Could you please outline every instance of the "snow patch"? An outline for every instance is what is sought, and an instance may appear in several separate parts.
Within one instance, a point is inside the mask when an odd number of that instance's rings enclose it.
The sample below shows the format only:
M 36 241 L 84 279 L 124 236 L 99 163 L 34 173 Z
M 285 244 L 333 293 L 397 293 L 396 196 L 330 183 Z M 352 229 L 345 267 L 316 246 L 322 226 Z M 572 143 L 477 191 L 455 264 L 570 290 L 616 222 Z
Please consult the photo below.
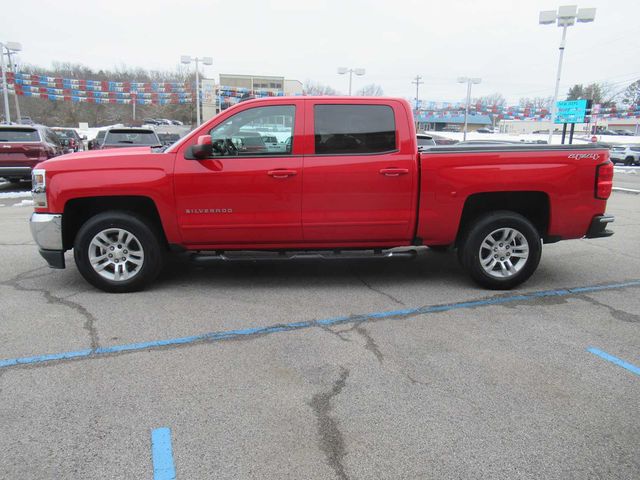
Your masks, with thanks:
M 19 203 L 17 203 L 12 206 L 16 207 L 33 206 L 34 206 L 34 201 L 32 200 L 23 200 Z
M 6 199 L 15 198 L 24 198 L 31 197 L 32 193 L 29 191 L 15 191 L 13 192 L 0 192 L 0 198 Z
M 640 170 L 638 167 L 615 167 L 613 172 L 620 174 L 628 174 L 635 175 L 639 174 Z

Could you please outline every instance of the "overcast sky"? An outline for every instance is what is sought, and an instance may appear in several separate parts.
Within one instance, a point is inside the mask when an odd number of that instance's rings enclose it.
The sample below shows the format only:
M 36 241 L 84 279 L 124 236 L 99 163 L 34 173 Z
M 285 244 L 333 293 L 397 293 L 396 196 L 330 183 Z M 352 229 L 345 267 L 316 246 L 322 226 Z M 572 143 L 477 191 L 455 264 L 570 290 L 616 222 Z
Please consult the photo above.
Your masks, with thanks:
M 354 90 L 368 83 L 380 84 L 387 96 L 415 97 L 415 86 L 411 83 L 416 74 L 423 76 L 420 99 L 453 102 L 464 98 L 465 86 L 456 83 L 457 76 L 480 76 L 483 83 L 474 87 L 473 96 L 501 92 L 513 104 L 521 97 L 550 96 L 553 92 L 561 31 L 560 27 L 538 25 L 538 13 L 570 2 L 519 0 L 394 0 L 318 0 L 208 1 L 169 0 L 108 0 L 79 2 L 22 0 L 3 2 L 0 18 L 0 41 L 22 42 L 21 62 L 50 67 L 52 61 L 81 63 L 93 68 L 112 68 L 118 65 L 168 70 L 175 69 L 182 54 L 214 57 L 214 66 L 204 68 L 208 77 L 224 73 L 279 75 L 303 81 L 309 79 L 328 84 L 346 94 L 349 79 L 336 73 L 337 66 L 366 68 L 365 77 L 354 77 Z M 605 82 L 620 90 L 640 76 L 640 0 L 590 0 L 579 7 L 597 7 L 596 22 L 570 26 L 562 76 L 561 95 L 574 83 Z

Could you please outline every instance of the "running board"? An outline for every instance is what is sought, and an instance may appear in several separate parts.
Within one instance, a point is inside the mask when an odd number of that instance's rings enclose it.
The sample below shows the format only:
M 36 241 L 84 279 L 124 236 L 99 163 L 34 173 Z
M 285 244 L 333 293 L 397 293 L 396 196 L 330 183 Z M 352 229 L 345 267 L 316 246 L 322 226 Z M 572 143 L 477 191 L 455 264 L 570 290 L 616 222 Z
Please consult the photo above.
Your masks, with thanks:
M 393 258 L 413 258 L 418 254 L 414 248 L 409 250 L 323 250 L 301 251 L 225 251 L 195 252 L 190 254 L 190 260 L 197 263 L 225 261 L 286 260 L 303 259 L 350 259 Z

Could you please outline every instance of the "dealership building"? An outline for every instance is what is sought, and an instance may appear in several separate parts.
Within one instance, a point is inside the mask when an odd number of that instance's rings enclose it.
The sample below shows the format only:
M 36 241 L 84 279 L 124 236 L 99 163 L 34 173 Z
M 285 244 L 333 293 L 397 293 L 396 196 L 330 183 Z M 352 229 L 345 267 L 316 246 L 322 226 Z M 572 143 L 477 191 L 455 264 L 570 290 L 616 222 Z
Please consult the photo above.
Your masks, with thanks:
M 294 96 L 303 94 L 303 86 L 302 82 L 280 76 L 252 75 L 226 74 L 220 74 L 218 83 L 215 79 L 202 79 L 202 104 L 203 120 L 207 120 L 224 109 L 246 96 L 248 99 L 252 96 L 250 92 L 259 92 L 264 95 L 283 96 Z M 230 97 L 223 92 L 238 91 L 237 95 Z

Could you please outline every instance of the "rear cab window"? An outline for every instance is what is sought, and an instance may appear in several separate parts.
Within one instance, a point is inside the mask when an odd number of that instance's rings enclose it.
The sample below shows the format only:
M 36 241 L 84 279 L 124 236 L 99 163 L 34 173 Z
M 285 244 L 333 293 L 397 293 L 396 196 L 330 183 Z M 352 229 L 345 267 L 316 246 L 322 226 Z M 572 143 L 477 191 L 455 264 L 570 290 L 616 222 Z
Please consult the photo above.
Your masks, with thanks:
M 380 104 L 373 105 L 363 104 L 316 104 L 313 111 L 314 119 L 314 146 L 316 155 L 352 155 L 389 153 L 397 150 L 396 126 L 394 110 L 391 106 Z
M 39 133 L 37 129 L 31 128 L 0 128 L 0 142 L 41 142 Z

